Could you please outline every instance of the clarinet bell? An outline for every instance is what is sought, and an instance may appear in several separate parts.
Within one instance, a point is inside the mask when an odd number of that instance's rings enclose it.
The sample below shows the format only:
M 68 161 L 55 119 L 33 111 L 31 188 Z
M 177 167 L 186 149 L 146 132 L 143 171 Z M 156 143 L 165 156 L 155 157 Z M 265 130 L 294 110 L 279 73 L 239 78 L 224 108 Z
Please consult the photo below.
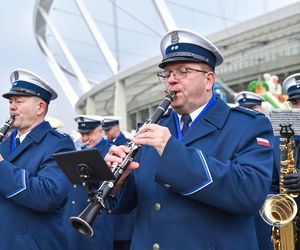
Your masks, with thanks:
M 72 226 L 72 227 L 80 233 L 87 236 L 92 237 L 94 233 L 92 226 L 96 217 L 102 208 L 102 205 L 99 203 L 90 203 L 82 213 L 77 217 L 74 216 L 69 219 Z

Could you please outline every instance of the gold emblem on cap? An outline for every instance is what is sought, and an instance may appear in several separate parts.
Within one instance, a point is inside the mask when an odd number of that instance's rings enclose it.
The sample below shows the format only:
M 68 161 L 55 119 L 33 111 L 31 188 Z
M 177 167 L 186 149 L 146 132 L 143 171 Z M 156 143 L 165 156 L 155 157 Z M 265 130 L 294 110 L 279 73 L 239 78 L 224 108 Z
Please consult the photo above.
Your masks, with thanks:
M 174 44 L 179 43 L 179 39 L 178 32 L 177 31 L 173 31 L 171 34 L 171 44 Z

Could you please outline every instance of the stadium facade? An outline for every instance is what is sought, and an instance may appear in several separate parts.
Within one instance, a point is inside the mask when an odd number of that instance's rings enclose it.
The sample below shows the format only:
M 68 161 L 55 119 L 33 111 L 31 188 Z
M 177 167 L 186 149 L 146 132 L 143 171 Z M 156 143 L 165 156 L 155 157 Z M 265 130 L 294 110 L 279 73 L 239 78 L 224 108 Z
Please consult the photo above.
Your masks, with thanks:
M 249 81 L 262 79 L 264 73 L 277 74 L 281 82 L 287 76 L 293 73 L 300 72 L 300 2 L 288 6 L 236 25 L 208 36 L 209 40 L 213 41 L 223 52 L 225 61 L 216 71 L 220 83 L 228 95 L 228 99 L 232 100 L 234 93 L 246 89 Z M 42 1 L 37 1 L 35 16 L 35 29 L 37 41 L 41 49 L 46 56 L 50 66 L 64 90 L 72 100 L 77 100 L 74 106 L 78 114 L 95 114 L 103 116 L 122 115 L 122 127 L 128 130 L 135 129 L 138 122 L 144 122 L 154 110 L 164 95 L 164 87 L 155 74 L 160 70 L 157 66 L 161 60 L 161 56 L 159 55 L 125 69 L 113 71 L 112 76 L 94 85 L 83 77 L 80 69 L 76 68 L 76 63 L 74 62 L 73 72 L 68 71 L 58 63 L 52 55 L 46 41 L 46 27 L 51 26 L 51 22 L 47 19 L 52 1 Z M 76 92 L 68 82 L 65 73 L 77 76 L 84 93 L 80 96 L 76 96 Z M 174 24 L 165 24 L 166 31 Z M 56 28 L 50 27 L 53 33 Z M 68 52 L 67 47 L 64 52 Z M 69 61 L 72 62 L 72 56 Z M 113 68 L 113 64 L 109 65 Z

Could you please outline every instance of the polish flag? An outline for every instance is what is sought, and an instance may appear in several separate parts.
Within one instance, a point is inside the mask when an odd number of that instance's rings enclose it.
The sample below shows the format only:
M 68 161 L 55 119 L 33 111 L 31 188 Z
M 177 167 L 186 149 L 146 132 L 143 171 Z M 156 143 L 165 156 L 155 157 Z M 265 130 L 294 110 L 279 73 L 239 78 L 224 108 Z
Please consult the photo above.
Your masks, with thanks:
M 260 145 L 270 147 L 270 144 L 268 140 L 266 139 L 257 137 L 256 139 L 259 146 Z

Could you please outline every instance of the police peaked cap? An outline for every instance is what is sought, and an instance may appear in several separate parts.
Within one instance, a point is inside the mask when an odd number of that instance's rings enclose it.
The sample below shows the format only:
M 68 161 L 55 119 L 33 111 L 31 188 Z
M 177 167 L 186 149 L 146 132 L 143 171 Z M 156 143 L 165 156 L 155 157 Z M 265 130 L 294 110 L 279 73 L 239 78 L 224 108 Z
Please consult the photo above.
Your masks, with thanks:
M 79 115 L 74 118 L 75 122 L 77 122 L 78 126 L 78 127 L 77 131 L 80 133 L 85 133 L 89 132 L 98 127 L 102 125 L 102 120 L 104 119 L 100 116 Z
M 255 105 L 259 105 L 260 107 L 263 100 L 264 102 L 264 98 L 261 96 L 255 93 L 247 91 L 241 91 L 235 96 L 235 100 L 239 105 L 240 106 Z
M 296 99 L 300 98 L 300 73 L 296 73 L 286 78 L 283 82 L 282 87 L 284 94 L 287 94 L 288 96 L 288 100 Z
M 117 125 L 119 125 L 119 120 L 117 119 L 104 119 L 103 124 L 102 126 L 103 130 L 108 130 L 114 126 Z
M 202 62 L 207 64 L 213 69 L 218 65 L 222 63 L 224 59 L 222 54 L 218 48 L 211 42 L 204 37 L 192 31 L 185 29 L 176 29 L 165 34 L 161 41 L 160 47 L 163 58 L 161 63 L 159 65 L 160 68 L 165 68 L 167 64 L 175 62 L 190 62 Z
M 16 69 L 11 73 L 10 77 L 10 81 L 12 85 L 11 89 L 6 93 L 2 95 L 3 97 L 8 99 L 12 96 L 35 96 L 39 97 L 47 103 L 57 98 L 57 93 L 51 88 L 49 84 L 46 83 L 42 78 L 30 71 L 23 69 Z

